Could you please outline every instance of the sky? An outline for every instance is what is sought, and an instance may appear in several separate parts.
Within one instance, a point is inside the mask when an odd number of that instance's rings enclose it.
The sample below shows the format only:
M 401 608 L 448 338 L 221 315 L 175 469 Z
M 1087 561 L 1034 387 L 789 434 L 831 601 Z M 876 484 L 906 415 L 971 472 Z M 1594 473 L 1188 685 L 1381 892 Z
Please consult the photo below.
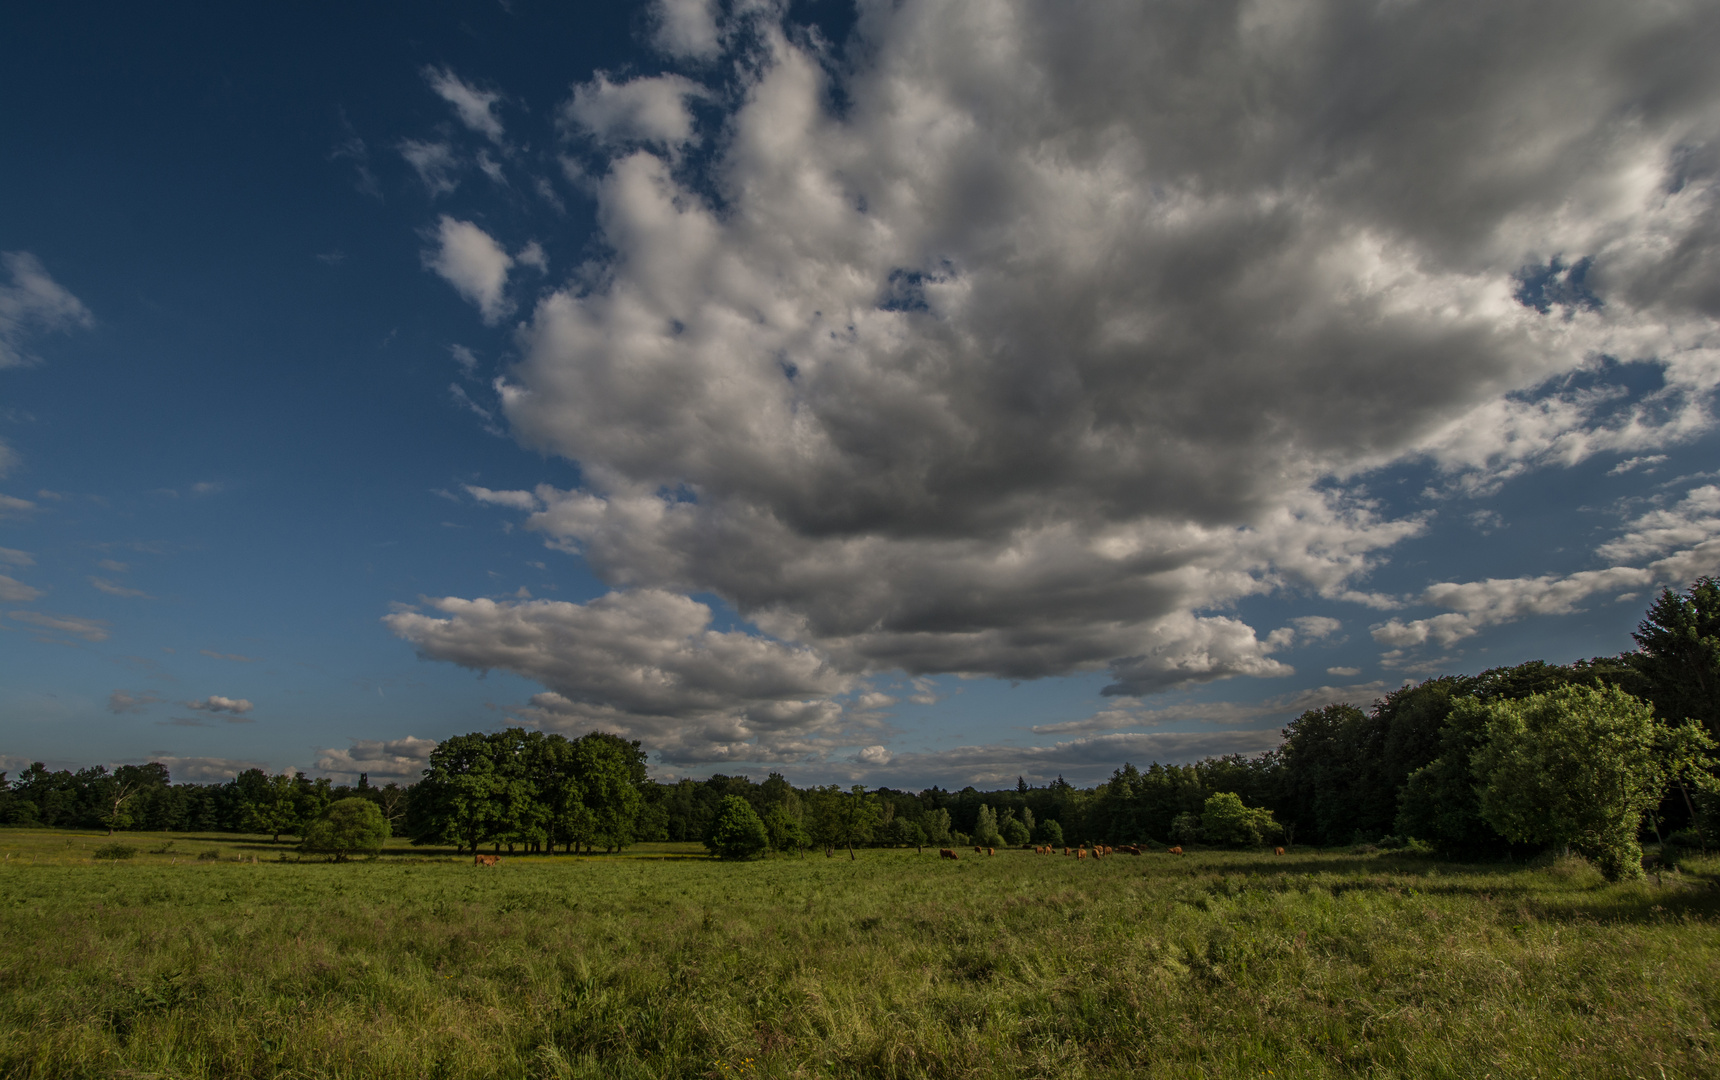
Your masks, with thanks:
M 1106 2 L 727 0 L 144 7 L 70 2 L 0 13 L 0 516 L 0 767 L 165 761 L 177 780 L 216 781 L 253 766 L 335 778 L 414 779 L 439 738 L 518 725 L 639 738 L 658 778 L 741 773 L 904 787 L 1098 782 L 1120 765 L 1269 750 L 1297 712 L 1339 700 L 1364 706 L 1408 679 L 1621 653 L 1656 590 L 1720 571 L 1720 7 L 1699 0 Z

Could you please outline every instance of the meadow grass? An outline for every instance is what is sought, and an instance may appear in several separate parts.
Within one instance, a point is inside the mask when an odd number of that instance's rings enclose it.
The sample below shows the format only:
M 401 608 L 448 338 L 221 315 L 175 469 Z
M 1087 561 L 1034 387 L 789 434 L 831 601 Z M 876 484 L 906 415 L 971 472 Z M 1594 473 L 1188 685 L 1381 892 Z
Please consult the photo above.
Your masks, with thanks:
M 621 857 L 516 857 L 486 871 L 461 858 L 393 846 L 375 862 L 303 862 L 256 837 L 121 834 L 139 853 L 123 862 L 91 858 L 109 837 L 42 830 L 0 830 L 0 1075 L 20 1077 L 1327 1077 L 1712 1077 L 1720 1074 L 1720 860 L 1699 861 L 1646 883 L 1609 886 L 1577 859 L 1514 867 L 1331 852 L 1116 855 L 1100 862 L 1011 851 L 952 862 L 909 850 L 718 863 L 694 846 L 641 845 Z

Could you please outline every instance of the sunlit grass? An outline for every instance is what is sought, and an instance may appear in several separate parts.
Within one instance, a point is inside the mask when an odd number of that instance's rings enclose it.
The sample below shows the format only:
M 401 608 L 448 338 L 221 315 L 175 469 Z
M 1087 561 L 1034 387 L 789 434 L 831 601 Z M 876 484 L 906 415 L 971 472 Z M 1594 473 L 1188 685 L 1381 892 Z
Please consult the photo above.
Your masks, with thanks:
M 1101 862 L 1015 852 L 943 862 L 934 852 L 862 851 L 857 862 L 814 856 L 725 865 L 689 846 L 643 845 L 624 858 L 512 857 L 495 870 L 398 846 L 373 863 L 300 863 L 263 839 L 175 836 L 120 835 L 141 852 L 126 862 L 92 860 L 105 835 L 9 830 L 0 837 L 0 1072 L 12 1076 L 716 1077 L 863 1076 L 1475 1077 L 1720 1075 L 1716 861 L 1644 883 L 1608 886 L 1584 864 L 1560 860 L 1535 869 L 1329 853 L 1114 856 Z

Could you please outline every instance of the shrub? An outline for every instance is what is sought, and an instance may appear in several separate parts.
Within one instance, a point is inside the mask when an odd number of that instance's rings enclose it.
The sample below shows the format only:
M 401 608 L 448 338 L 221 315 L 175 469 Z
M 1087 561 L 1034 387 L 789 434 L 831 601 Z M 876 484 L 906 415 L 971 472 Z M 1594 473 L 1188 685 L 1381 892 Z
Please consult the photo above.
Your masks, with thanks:
M 770 838 L 764 822 L 745 799 L 735 794 L 725 797 L 704 843 L 708 850 L 722 859 L 747 859 L 762 854 L 770 845 Z
M 137 848 L 121 843 L 112 843 L 96 848 L 93 854 L 95 858 L 113 861 L 133 858 L 137 853 Z
M 221 857 L 221 853 L 219 849 L 212 848 L 199 853 L 197 857 L 199 861 L 218 861 Z
M 1004 825 L 1001 831 L 1003 842 L 1010 846 L 1016 847 L 1028 845 L 1032 834 L 1022 821 L 1012 819 Z
M 1052 819 L 1048 819 L 1038 823 L 1035 829 L 1033 838 L 1036 842 L 1056 847 L 1063 846 L 1064 842 L 1063 830 L 1058 822 Z
M 1247 808 L 1236 793 L 1224 792 L 1212 795 L 1206 800 L 1201 818 L 1201 833 L 1207 843 L 1235 847 L 1257 846 L 1270 839 L 1276 839 L 1283 833 L 1267 808 Z
M 315 821 L 305 828 L 301 850 L 311 853 L 333 855 L 337 862 L 344 861 L 354 853 L 378 853 L 390 835 L 389 823 L 374 802 L 361 796 L 337 800 Z

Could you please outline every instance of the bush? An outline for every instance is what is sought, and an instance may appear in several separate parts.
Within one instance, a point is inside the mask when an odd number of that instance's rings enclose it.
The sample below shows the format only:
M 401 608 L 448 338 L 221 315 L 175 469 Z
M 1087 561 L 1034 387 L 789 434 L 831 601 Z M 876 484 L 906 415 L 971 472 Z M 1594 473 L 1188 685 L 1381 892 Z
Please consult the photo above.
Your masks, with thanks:
M 374 854 L 380 851 L 390 834 L 389 823 L 375 803 L 361 796 L 337 800 L 315 821 L 305 828 L 301 850 L 311 853 L 333 855 L 337 862 L 344 861 L 352 855 L 360 852 Z
M 1039 843 L 1055 847 L 1064 846 L 1063 830 L 1056 820 L 1048 819 L 1038 823 L 1035 830 L 1033 839 Z
M 1031 838 L 1031 833 L 1022 821 L 1012 819 L 1004 825 L 1001 831 L 1003 842 L 1009 846 L 1018 847 L 1027 845 Z
M 96 848 L 94 852 L 94 858 L 113 861 L 134 858 L 138 850 L 132 846 L 121 843 L 112 843 Z
M 725 797 L 704 843 L 708 850 L 722 859 L 748 859 L 764 853 L 770 845 L 770 838 L 764 822 L 745 799 L 735 794 Z
M 208 849 L 200 853 L 197 857 L 199 861 L 218 861 L 221 857 L 221 853 L 219 849 Z
M 1279 837 L 1283 831 L 1273 819 L 1270 809 L 1246 807 L 1236 793 L 1225 792 L 1212 795 L 1206 800 L 1201 818 L 1201 833 L 1207 843 L 1235 847 L 1251 847 Z

